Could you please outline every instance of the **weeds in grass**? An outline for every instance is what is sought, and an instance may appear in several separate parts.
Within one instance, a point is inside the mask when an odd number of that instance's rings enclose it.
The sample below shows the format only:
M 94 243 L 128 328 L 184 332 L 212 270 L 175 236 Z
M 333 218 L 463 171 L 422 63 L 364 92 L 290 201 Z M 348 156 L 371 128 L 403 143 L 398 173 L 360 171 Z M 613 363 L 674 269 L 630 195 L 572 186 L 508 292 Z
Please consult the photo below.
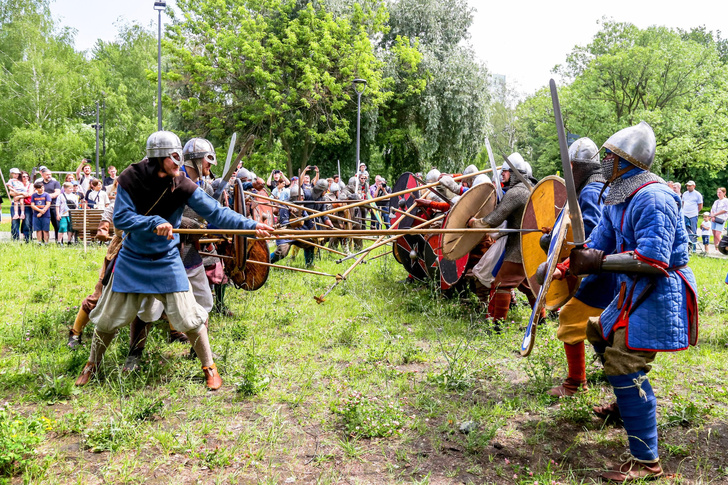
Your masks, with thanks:
M 699 402 L 699 400 L 692 398 L 686 398 L 679 396 L 672 396 L 671 403 L 673 404 L 663 411 L 660 427 L 665 428 L 677 426 L 690 427 L 694 427 L 704 422 L 706 417 L 711 414 L 712 405 Z
M 347 435 L 354 437 L 368 438 L 377 437 L 388 437 L 402 432 L 411 419 L 404 412 L 399 403 L 393 400 L 386 401 L 375 397 L 366 396 L 359 391 L 351 391 L 332 406 L 332 411 L 341 417 Z
M 255 339 L 252 339 L 250 348 L 246 353 L 243 362 L 242 374 L 236 386 L 237 394 L 243 397 L 247 397 L 257 395 L 268 387 L 270 383 L 270 377 L 263 374 L 264 370 L 262 359 L 255 351 Z
M 107 451 L 118 451 L 130 436 L 133 430 L 123 419 L 116 419 L 112 416 L 108 420 L 99 422 L 87 428 L 83 434 L 83 439 L 82 444 L 84 448 L 96 453 Z
M 0 405 L 0 477 L 9 477 L 29 466 L 33 461 L 37 446 L 43 439 L 45 431 L 42 421 L 34 418 L 27 418 L 11 411 L 7 405 Z
M 584 392 L 580 392 L 571 397 L 560 398 L 558 407 L 556 407 L 553 413 L 553 418 L 576 424 L 583 424 L 591 422 L 594 416 L 592 408 L 595 404 L 588 394 Z
M 40 399 L 50 404 L 70 398 L 73 395 L 78 393 L 77 389 L 74 385 L 75 379 L 64 375 L 55 375 L 45 374 L 41 377 L 43 382 L 41 386 L 38 390 L 38 395 Z

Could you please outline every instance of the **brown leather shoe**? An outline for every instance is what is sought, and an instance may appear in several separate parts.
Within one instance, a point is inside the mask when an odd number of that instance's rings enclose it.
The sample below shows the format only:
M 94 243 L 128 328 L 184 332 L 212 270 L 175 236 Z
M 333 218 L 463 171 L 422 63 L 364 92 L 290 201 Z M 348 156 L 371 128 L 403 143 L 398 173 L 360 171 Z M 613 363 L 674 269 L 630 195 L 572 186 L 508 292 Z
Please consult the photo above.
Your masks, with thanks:
M 574 395 L 581 389 L 587 391 L 588 389 L 586 380 L 580 381 L 571 378 L 567 378 L 561 385 L 554 387 L 548 391 L 548 395 L 559 398 L 562 397 L 570 397 Z
M 80 375 L 75 383 L 76 386 L 83 386 L 87 384 L 92 377 L 96 374 L 98 367 L 96 363 L 87 362 L 84 367 Z
M 593 412 L 598 416 L 606 420 L 611 419 L 617 421 L 621 420 L 621 414 L 618 406 L 616 401 L 609 404 L 601 406 L 593 406 Z
M 201 367 L 205 375 L 207 387 L 211 390 L 215 390 L 219 389 L 222 385 L 222 380 L 217 370 L 216 364 L 213 363 L 210 367 Z
M 655 479 L 663 475 L 663 471 L 660 465 L 659 461 L 651 464 L 643 463 L 638 461 L 632 457 L 618 468 L 601 474 L 601 478 L 611 481 L 621 483 L 637 480 L 648 480 Z

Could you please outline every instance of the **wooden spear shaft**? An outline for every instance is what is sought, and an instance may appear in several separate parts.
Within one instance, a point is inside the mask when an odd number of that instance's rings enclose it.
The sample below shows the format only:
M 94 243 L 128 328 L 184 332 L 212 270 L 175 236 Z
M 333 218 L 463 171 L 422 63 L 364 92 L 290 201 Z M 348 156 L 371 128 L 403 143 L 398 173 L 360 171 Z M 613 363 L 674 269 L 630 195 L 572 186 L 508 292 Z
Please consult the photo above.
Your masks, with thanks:
M 332 277 L 337 278 L 340 276 L 327 273 L 319 272 L 281 265 L 272 264 L 250 259 L 246 260 L 246 264 L 249 263 L 261 265 L 276 268 L 284 269 L 318 275 Z M 216 257 L 222 259 L 235 259 L 234 257 L 225 255 L 202 252 L 199 252 L 200 255 L 205 256 L 209 256 Z
M 314 215 L 310 215 L 302 219 L 297 220 L 304 220 L 330 214 L 339 210 L 352 208 L 391 198 L 421 190 L 429 189 L 429 188 L 434 187 L 440 184 L 440 181 L 404 190 L 383 196 L 362 200 L 334 210 L 324 211 Z M 474 177 L 480 174 L 491 172 L 493 169 L 486 169 L 470 174 L 457 176 L 453 178 L 456 181 L 466 178 Z
M 323 295 L 314 297 L 318 304 L 320 304 L 324 302 L 327 295 L 342 281 L 350 274 L 353 269 L 361 263 L 371 251 L 373 249 L 368 249 L 361 254 L 358 258 L 334 284 L 329 287 Z M 404 218 L 402 217 L 395 221 L 390 228 L 390 230 L 396 230 L 399 225 Z M 410 211 L 414 210 L 417 206 L 414 204 L 408 208 L 405 214 L 409 214 Z M 385 237 L 381 235 L 374 244 L 375 245 L 381 242 Z
M 389 238 L 382 240 L 377 241 L 366 249 L 359 252 L 345 257 L 335 261 L 338 263 L 351 259 L 365 252 L 372 250 L 390 243 L 402 236 L 394 236 Z M 422 228 L 423 226 L 430 225 L 444 218 L 447 214 L 442 214 L 417 226 L 412 229 L 416 230 Z
M 313 217 L 318 217 L 319 211 L 309 208 L 291 203 L 286 201 L 282 201 L 253 193 L 252 192 L 244 191 L 244 194 L 259 198 L 267 201 L 289 207 L 299 209 L 297 210 L 307 211 L 313 214 L 317 214 Z M 355 221 L 339 216 L 330 215 L 331 218 L 345 222 L 355 223 Z M 325 201 L 323 202 L 317 202 L 325 204 L 329 202 Z M 296 222 L 301 219 L 297 219 L 290 222 Z M 271 203 L 266 205 L 272 205 Z M 344 208 L 339 210 L 345 210 Z
M 268 231 L 272 236 L 268 238 L 258 238 L 263 240 L 278 239 L 336 237 L 371 236 L 378 236 L 385 237 L 390 235 L 397 236 L 412 234 L 447 234 L 496 233 L 520 233 L 543 232 L 539 229 L 511 229 L 489 228 L 437 229 L 413 229 L 390 229 L 368 230 L 331 230 L 327 231 L 307 230 L 278 230 Z M 219 229 L 174 229 L 173 233 L 198 235 L 203 234 L 224 234 L 255 237 L 257 231 L 253 230 Z

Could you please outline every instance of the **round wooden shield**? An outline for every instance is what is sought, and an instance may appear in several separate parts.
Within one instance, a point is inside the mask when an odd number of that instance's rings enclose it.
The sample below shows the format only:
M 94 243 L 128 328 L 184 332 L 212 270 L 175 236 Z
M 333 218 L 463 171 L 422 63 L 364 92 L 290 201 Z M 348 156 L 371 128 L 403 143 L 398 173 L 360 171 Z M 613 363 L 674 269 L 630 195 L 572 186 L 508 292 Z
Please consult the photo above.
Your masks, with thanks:
M 541 180 L 534 188 L 524 210 L 521 223 L 521 229 L 553 230 L 557 218 L 567 203 L 567 194 L 564 180 L 556 176 L 548 176 Z M 541 246 L 542 232 L 525 232 L 520 234 L 524 270 L 534 294 L 538 294 L 541 286 L 536 280 L 536 272 L 540 264 L 547 260 L 547 255 Z M 567 302 L 575 293 L 581 280 L 576 276 L 569 276 L 563 280 L 552 281 L 545 298 L 545 308 L 549 310 L 555 310 Z M 569 256 L 572 246 L 562 243 L 557 263 L 561 262 Z M 564 238 L 573 241 L 569 224 L 565 224 Z
M 497 197 L 494 185 L 490 183 L 482 183 L 466 191 L 450 210 L 444 228 L 449 229 L 464 229 L 471 218 L 482 218 L 494 210 L 497 202 Z M 452 261 L 456 261 L 465 256 L 483 239 L 485 233 L 453 234 L 443 234 L 442 243 L 442 251 L 445 258 Z
M 557 217 L 552 230 L 553 236 L 550 241 L 546 261 L 548 265 L 544 284 L 538 289 L 536 300 L 521 346 L 520 352 L 523 357 L 528 356 L 532 350 L 535 342 L 536 332 L 542 310 L 547 307 L 546 302 L 547 296 L 550 286 L 559 281 L 553 279 L 553 273 L 560 258 L 566 239 L 566 235 L 569 228 L 568 203 Z M 539 246 L 539 250 L 543 251 Z
M 444 257 L 442 246 L 442 234 L 435 234 L 427 241 L 433 248 L 438 258 L 439 266 L 439 274 L 440 288 L 444 291 L 449 289 L 459 282 L 465 272 L 467 265 L 469 256 L 468 254 L 454 261 L 449 260 Z
M 433 277 L 430 276 L 438 262 L 437 257 L 432 248 L 427 241 L 422 235 L 414 235 L 408 234 L 397 238 L 395 248 L 399 253 L 397 259 L 401 261 L 405 269 L 415 278 L 421 281 L 426 281 Z
M 256 261 L 264 263 L 269 263 L 270 253 L 266 240 L 252 240 L 248 242 L 248 250 L 245 267 L 243 270 L 243 279 L 241 283 L 238 287 L 248 291 L 254 291 L 262 287 L 267 280 L 269 273 L 269 266 L 253 263 Z
M 273 226 L 275 222 L 273 207 L 270 202 L 254 196 L 255 205 L 252 211 L 252 215 L 254 220 Z M 268 197 L 268 193 L 263 189 L 257 192 L 257 193 L 262 196 Z
M 268 263 L 270 257 L 266 240 L 250 240 L 246 237 L 240 236 L 233 236 L 233 245 L 234 249 L 233 260 L 228 260 L 225 265 L 225 272 L 236 287 L 249 291 L 257 290 L 266 282 L 269 272 L 269 267 L 261 264 L 248 263 L 248 259 Z M 238 213 L 246 215 L 242 183 L 237 178 L 233 191 L 233 210 Z
M 389 207 L 403 211 L 407 211 L 415 202 L 416 199 L 419 198 L 419 191 L 415 191 L 403 195 L 391 197 L 389 201 Z M 392 187 L 393 193 L 419 186 L 419 184 L 412 173 L 404 172 Z M 407 229 L 411 227 L 414 219 L 407 217 L 398 224 L 398 229 Z M 393 224 L 404 215 L 398 212 L 391 211 L 390 223 Z

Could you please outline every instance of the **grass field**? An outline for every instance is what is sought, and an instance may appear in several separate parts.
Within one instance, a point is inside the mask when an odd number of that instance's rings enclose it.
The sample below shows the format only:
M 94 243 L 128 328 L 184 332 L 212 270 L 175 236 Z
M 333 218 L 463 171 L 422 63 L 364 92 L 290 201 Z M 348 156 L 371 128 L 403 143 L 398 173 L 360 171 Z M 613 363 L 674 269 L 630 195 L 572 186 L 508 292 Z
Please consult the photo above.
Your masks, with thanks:
M 264 288 L 252 293 L 228 289 L 228 302 L 238 318 L 212 317 L 210 338 L 225 385 L 219 392 L 206 391 L 198 362 L 187 358 L 186 344 L 167 344 L 164 324 L 157 324 L 150 337 L 142 370 L 127 376 L 119 372 L 128 348 L 128 331 L 121 332 L 107 353 L 100 376 L 80 391 L 72 385 L 88 356 L 88 327 L 82 349 L 72 353 L 66 348 L 67 326 L 72 322 L 77 306 L 96 281 L 105 249 L 97 247 L 85 254 L 78 248 L 39 247 L 6 243 L 0 247 L 0 483 L 490 483 L 519 484 L 592 483 L 597 472 L 617 462 L 627 448 L 625 431 L 595 418 L 590 407 L 614 398 L 597 364 L 587 364 L 591 390 L 572 399 L 554 400 L 544 392 L 565 376 L 565 359 L 552 319 L 540 328 L 535 351 L 526 359 L 517 353 L 529 311 L 523 304 L 512 311 L 507 332 L 490 335 L 473 296 L 445 300 L 428 287 L 398 283 L 406 273 L 389 255 L 361 266 L 320 305 L 314 302 L 333 279 L 273 269 Z M 728 331 L 724 316 L 728 308 L 724 260 L 694 257 L 690 263 L 698 278 L 701 316 L 700 346 L 684 352 L 660 354 L 649 377 L 657 395 L 661 458 L 672 483 L 725 483 L 728 479 L 728 386 L 724 383 L 728 364 Z M 326 254 L 316 264 L 318 270 L 338 274 L 345 269 Z M 302 255 L 283 263 L 303 266 Z

